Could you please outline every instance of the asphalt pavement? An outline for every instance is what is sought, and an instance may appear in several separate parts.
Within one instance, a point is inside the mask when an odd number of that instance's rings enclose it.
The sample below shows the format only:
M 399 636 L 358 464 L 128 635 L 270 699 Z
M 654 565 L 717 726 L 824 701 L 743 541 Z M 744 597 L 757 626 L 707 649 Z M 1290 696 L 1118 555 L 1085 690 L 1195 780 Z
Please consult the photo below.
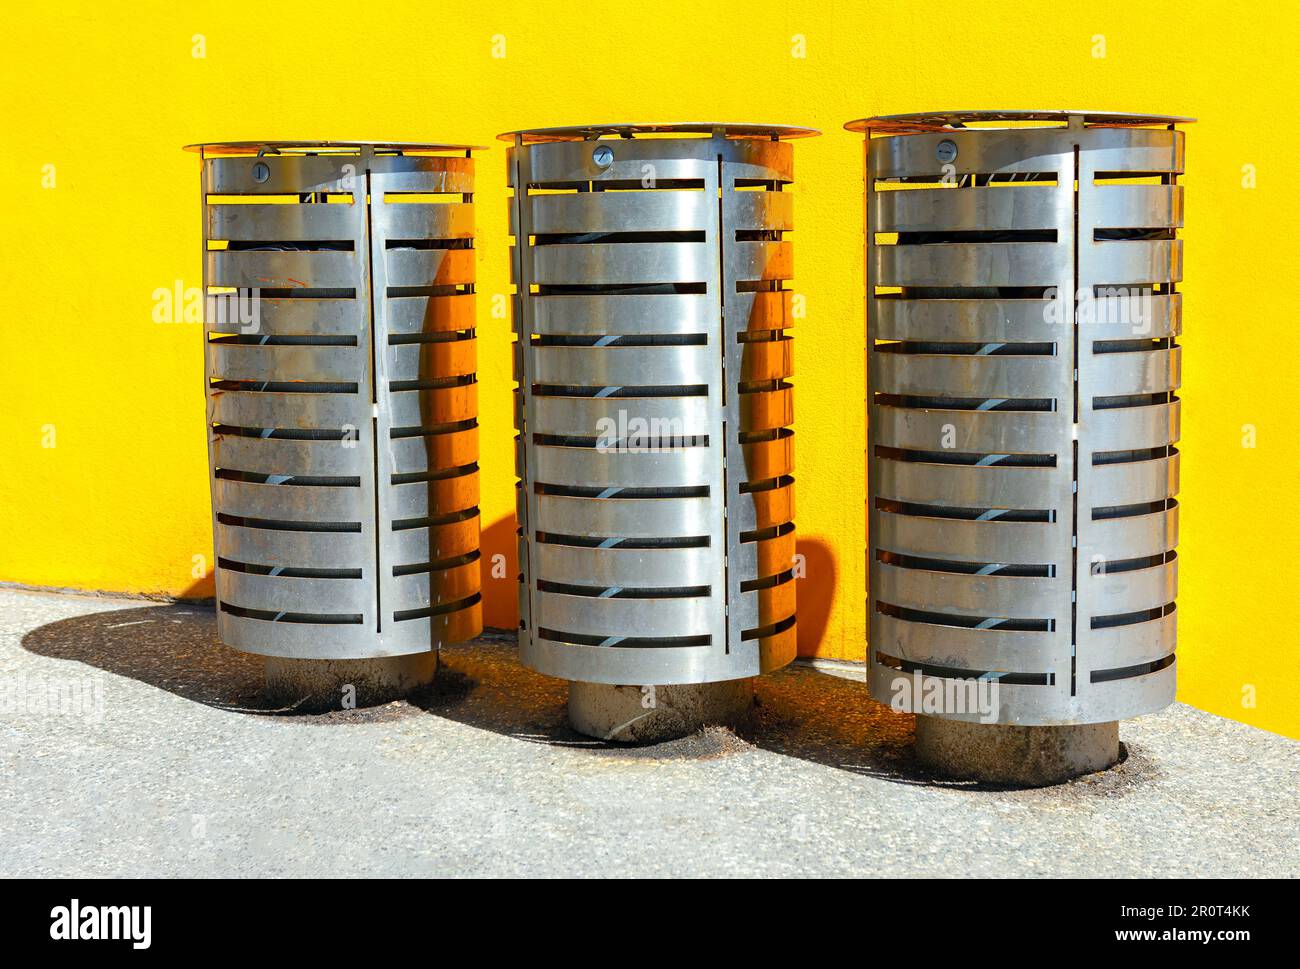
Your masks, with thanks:
M 1055 787 L 1027 790 L 988 788 L 927 775 L 911 759 L 913 721 L 869 700 L 859 666 L 828 671 L 801 664 L 760 679 L 755 723 L 738 733 L 717 729 L 645 749 L 593 742 L 567 728 L 564 683 L 521 669 L 512 641 L 497 635 L 445 650 L 437 686 L 413 701 L 314 715 L 271 706 L 261 699 L 262 663 L 218 644 L 212 607 L 0 589 L 0 875 L 149 876 L 357 876 L 1295 876 L 1300 873 L 1300 743 L 1181 705 L 1121 725 L 1127 757 L 1115 768 Z

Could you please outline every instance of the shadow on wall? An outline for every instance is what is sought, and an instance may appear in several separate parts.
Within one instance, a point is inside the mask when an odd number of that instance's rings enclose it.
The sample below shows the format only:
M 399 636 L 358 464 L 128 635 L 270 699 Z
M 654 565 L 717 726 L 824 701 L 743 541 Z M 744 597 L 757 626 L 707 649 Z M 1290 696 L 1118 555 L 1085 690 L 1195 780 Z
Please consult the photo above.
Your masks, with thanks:
M 207 575 L 194 583 L 176 597 L 182 600 L 215 600 L 215 569 Z
M 797 650 L 799 657 L 816 656 L 825 639 L 837 583 L 837 568 L 835 556 L 827 543 L 815 538 L 803 538 L 796 541 L 796 551 L 802 566 L 802 577 L 798 578 L 796 588 Z M 840 650 L 830 648 L 827 652 L 839 654 Z
M 519 576 L 517 524 L 512 514 L 499 519 L 482 530 L 480 561 L 484 627 L 514 631 L 519 625 Z M 815 656 L 825 639 L 836 588 L 838 571 L 834 554 L 826 542 L 814 537 L 797 540 L 796 548 L 802 567 L 796 590 L 798 626 L 798 656 Z
M 512 631 L 517 630 L 519 622 L 519 577 L 517 524 L 514 515 L 502 517 L 483 529 L 480 542 L 480 571 L 484 627 Z

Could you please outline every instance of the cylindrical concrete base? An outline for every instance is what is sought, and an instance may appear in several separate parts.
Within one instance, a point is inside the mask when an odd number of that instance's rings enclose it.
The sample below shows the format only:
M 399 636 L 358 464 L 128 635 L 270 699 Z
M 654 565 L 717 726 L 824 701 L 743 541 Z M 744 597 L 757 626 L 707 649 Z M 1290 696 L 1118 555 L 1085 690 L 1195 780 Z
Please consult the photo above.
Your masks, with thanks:
M 708 725 L 735 726 L 747 716 L 753 704 L 754 689 L 751 677 L 711 683 L 661 686 L 620 686 L 574 681 L 569 686 L 568 709 L 570 725 L 581 733 L 604 740 L 631 743 L 654 743 L 686 736 Z
M 917 759 L 926 767 L 948 776 L 985 782 L 1021 786 L 1041 786 L 1059 783 L 1113 766 L 1119 759 L 1118 722 L 1109 722 L 1071 725 L 1031 726 L 973 723 L 932 716 L 916 716 L 916 750 Z
M 373 659 L 319 660 L 266 657 L 266 695 L 272 702 L 305 710 L 335 710 L 374 705 L 390 701 L 433 682 L 438 666 L 438 651 L 432 651 Z

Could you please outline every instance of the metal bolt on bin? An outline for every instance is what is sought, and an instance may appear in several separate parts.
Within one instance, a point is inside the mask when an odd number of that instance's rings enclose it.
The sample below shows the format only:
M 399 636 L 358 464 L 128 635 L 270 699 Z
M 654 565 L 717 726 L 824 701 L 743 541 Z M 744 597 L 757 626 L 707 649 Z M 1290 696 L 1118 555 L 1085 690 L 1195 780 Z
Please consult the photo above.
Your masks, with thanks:
M 1183 199 L 1184 118 L 1066 111 L 955 112 L 872 117 L 845 126 L 865 134 L 870 683 L 875 698 L 917 712 L 917 750 L 922 761 L 949 772 L 990 781 L 1043 784 L 1108 766 L 1119 758 L 1118 720 L 1161 709 L 1174 698 L 1179 410 Z
M 619 124 L 515 131 L 499 137 L 509 142 L 516 342 L 518 514 L 521 537 L 521 659 L 529 668 L 570 681 L 569 717 L 576 730 L 605 739 L 645 742 L 683 734 L 709 723 L 734 722 L 752 705 L 752 677 L 787 664 L 795 655 L 794 526 L 791 375 L 792 273 L 792 139 L 817 134 L 802 127 L 710 124 Z
M 331 705 L 373 702 L 431 681 L 440 644 L 472 638 L 480 632 L 477 402 L 475 342 L 473 162 L 470 146 L 327 141 L 251 142 L 190 145 L 201 156 L 207 407 L 219 638 L 230 647 L 266 656 L 268 692 L 280 700 Z

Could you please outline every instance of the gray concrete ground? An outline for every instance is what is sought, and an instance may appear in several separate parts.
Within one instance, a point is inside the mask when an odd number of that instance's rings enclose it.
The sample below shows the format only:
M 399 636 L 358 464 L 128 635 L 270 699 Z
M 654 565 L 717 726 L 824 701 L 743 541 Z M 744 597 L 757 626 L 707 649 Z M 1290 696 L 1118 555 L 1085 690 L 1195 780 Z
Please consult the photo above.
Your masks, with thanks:
M 912 719 L 870 702 L 863 682 L 801 666 L 759 679 L 759 717 L 740 737 L 718 729 L 652 748 L 619 748 L 584 738 L 565 725 L 565 684 L 520 669 L 512 644 L 493 639 L 447 650 L 437 688 L 417 702 L 311 716 L 271 708 L 261 699 L 262 663 L 217 644 L 211 608 L 0 590 L 0 874 L 99 876 L 377 875 L 778 876 L 1294 876 L 1300 873 L 1300 744 L 1181 705 L 1121 726 L 1128 758 L 1117 768 L 1057 787 L 1017 792 L 944 781 L 922 773 L 911 760 Z

